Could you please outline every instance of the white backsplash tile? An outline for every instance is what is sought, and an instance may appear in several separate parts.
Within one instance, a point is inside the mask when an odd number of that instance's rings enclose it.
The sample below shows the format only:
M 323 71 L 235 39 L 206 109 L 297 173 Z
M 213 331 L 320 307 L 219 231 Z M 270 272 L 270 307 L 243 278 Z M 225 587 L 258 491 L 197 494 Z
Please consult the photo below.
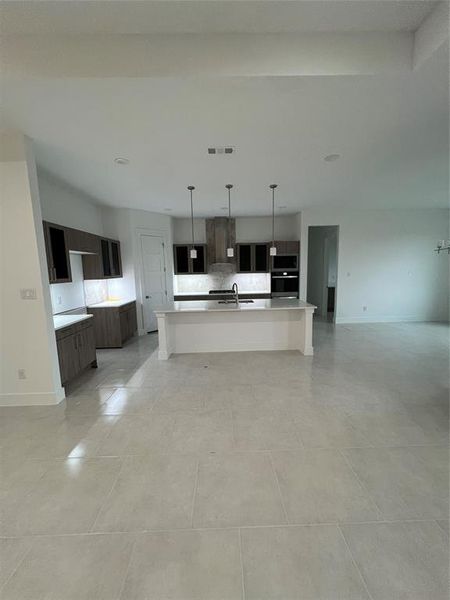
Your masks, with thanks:
M 80 255 L 70 254 L 70 263 L 71 267 L 72 281 L 67 283 L 51 284 L 50 289 L 52 305 L 52 312 L 55 314 L 81 308 L 85 306 L 85 300 L 83 282 L 82 260 Z
M 266 273 L 255 273 L 253 274 L 239 273 L 228 275 L 217 274 L 193 275 L 174 275 L 174 294 L 191 293 L 207 293 L 212 289 L 230 289 L 233 283 L 237 283 L 241 292 L 249 292 L 270 293 L 270 274 Z
M 86 306 L 97 303 L 102 302 L 108 299 L 108 284 L 107 280 L 84 280 L 84 287 Z

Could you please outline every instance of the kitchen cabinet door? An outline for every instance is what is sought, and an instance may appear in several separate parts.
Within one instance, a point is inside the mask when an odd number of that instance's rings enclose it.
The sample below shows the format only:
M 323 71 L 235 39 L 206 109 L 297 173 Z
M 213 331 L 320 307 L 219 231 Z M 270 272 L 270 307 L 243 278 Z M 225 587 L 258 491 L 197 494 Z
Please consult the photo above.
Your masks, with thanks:
M 124 311 L 120 313 L 120 325 L 121 339 L 121 343 L 122 343 L 130 337 L 129 334 L 130 327 L 129 324 L 129 311 Z
M 46 222 L 44 222 L 44 235 L 46 247 L 46 251 L 49 274 L 49 279 L 50 283 L 63 283 L 72 281 L 69 254 L 69 249 L 67 241 L 67 233 L 64 227 Z
M 118 241 L 114 241 L 110 240 L 109 243 L 110 260 L 111 266 L 111 277 L 121 277 L 122 275 L 121 257 L 120 248 L 120 244 Z
M 195 245 L 194 247 L 197 252 L 197 259 L 190 259 L 191 266 L 190 267 L 190 272 L 194 274 L 202 274 L 206 273 L 206 249 L 204 245 Z
M 269 271 L 268 249 L 268 245 L 265 243 L 263 244 L 254 244 L 253 249 L 253 272 L 260 272 L 264 273 Z
M 96 236 L 96 247 L 97 253 L 94 255 L 83 255 L 83 267 L 84 279 L 105 279 L 122 277 L 122 270 L 120 246 L 119 241 L 102 238 Z
M 89 323 L 89 325 L 85 327 L 77 334 L 78 338 L 78 349 L 79 355 L 80 369 L 83 369 L 96 360 L 95 338 L 94 333 L 93 325 Z
M 252 244 L 237 244 L 238 264 L 238 272 L 248 272 L 246 273 L 252 272 Z
M 197 252 L 197 258 L 193 260 L 190 256 L 190 251 L 192 247 L 190 244 L 177 244 L 173 246 L 174 256 L 174 270 L 175 274 L 203 274 L 207 272 L 206 248 L 206 244 L 199 244 L 193 245 Z
M 189 274 L 189 249 L 187 245 L 174 245 L 174 266 L 175 274 Z
M 71 228 L 67 230 L 68 244 L 69 250 L 79 252 L 86 252 L 98 254 L 99 250 L 98 236 L 87 232 Z
M 78 374 L 80 370 L 80 364 L 78 346 L 77 334 L 69 335 L 64 338 L 57 341 L 57 346 L 61 380 L 62 384 L 64 384 L 70 380 Z

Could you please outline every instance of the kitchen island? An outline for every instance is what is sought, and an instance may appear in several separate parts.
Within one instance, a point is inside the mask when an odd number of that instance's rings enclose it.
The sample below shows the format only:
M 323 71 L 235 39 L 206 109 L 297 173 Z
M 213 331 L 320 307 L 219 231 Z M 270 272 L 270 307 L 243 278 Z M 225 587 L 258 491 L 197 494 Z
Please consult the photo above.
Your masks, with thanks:
M 276 299 L 246 301 L 238 304 L 218 301 L 190 301 L 174 302 L 155 309 L 158 324 L 159 344 L 159 360 L 166 360 L 173 354 L 179 353 L 275 350 L 297 350 L 308 356 L 313 354 L 312 335 L 312 320 L 315 306 L 297 299 Z

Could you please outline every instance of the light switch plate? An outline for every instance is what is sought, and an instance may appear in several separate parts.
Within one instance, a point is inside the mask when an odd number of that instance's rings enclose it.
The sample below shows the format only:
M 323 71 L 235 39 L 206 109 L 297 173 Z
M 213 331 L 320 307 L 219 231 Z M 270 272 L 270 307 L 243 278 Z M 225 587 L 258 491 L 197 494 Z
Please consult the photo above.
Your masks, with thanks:
M 20 295 L 21 299 L 26 300 L 36 300 L 37 298 L 36 288 L 25 288 L 20 290 Z

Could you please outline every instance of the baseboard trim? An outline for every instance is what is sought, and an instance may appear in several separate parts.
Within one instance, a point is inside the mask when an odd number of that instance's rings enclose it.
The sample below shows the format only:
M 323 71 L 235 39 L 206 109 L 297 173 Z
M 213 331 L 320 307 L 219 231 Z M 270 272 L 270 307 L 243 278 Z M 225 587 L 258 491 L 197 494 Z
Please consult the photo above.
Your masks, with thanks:
M 47 393 L 44 392 L 40 393 L 12 393 L 0 394 L 0 406 L 4 407 L 21 406 L 51 405 L 57 405 L 65 397 L 59 398 L 57 394 L 53 392 L 49 392 Z
M 336 317 L 335 324 L 356 324 L 363 323 L 367 324 L 374 323 L 417 322 L 448 322 L 438 318 L 431 318 L 424 316 L 407 316 L 403 317 L 393 316 L 384 316 L 372 317 L 369 316 L 365 317 Z

